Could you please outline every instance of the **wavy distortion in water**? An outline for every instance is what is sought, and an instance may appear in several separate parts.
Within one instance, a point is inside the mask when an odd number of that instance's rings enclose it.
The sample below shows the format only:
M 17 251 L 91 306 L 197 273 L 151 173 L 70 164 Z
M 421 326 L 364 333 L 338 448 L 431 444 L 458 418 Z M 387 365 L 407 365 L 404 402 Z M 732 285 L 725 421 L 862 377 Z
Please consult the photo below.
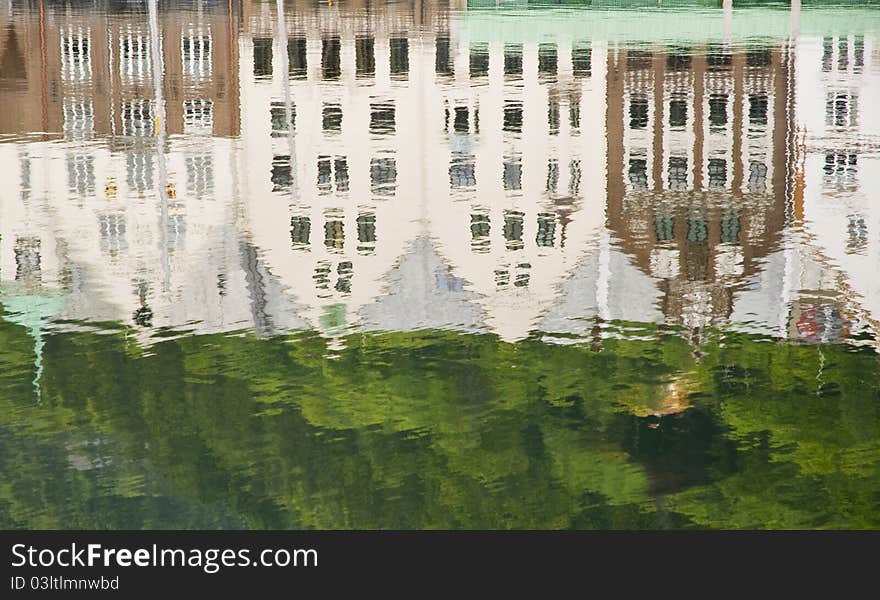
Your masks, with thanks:
M 541 7 L 534 3 L 375 3 L 161 3 L 74 9 L 33 1 L 0 10 L 0 104 L 17 107 L 0 113 L 0 276 L 0 528 L 880 528 L 880 377 L 876 329 L 880 315 L 880 211 L 869 199 L 879 177 L 880 10 L 822 5 L 716 8 Z

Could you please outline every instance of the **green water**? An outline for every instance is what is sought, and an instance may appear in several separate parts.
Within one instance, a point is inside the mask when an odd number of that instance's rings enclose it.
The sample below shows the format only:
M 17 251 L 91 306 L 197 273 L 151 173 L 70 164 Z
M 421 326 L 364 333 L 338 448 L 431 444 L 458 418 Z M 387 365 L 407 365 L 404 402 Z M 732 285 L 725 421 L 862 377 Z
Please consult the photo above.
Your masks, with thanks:
M 880 526 L 876 509 L 880 485 L 880 371 L 876 354 L 851 347 L 790 345 L 743 334 L 713 332 L 697 358 L 691 345 L 677 333 L 622 322 L 603 329 L 650 335 L 653 339 L 571 340 L 571 344 L 547 344 L 538 337 L 507 344 L 490 335 L 462 335 L 439 331 L 349 336 L 340 350 L 329 350 L 325 339 L 309 334 L 260 339 L 251 334 L 193 336 L 159 342 L 146 351 L 118 330 L 50 335 L 44 348 L 41 401 L 34 400 L 32 340 L 22 326 L 2 325 L 2 392 L 0 396 L 1 526 L 17 528 L 586 528 L 871 528 Z M 665 415 L 671 383 L 688 392 L 686 410 Z

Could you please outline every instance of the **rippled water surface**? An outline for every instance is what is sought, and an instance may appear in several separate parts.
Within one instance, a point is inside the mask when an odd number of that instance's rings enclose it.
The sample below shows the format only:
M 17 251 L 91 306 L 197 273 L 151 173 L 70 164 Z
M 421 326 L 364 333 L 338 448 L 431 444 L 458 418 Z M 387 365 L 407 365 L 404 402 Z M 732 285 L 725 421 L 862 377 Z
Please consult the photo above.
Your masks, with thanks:
M 662 3 L 406 2 L 104 1 L 81 3 L 28 0 L 0 6 L 0 528 L 880 528 L 880 204 L 880 7 Z

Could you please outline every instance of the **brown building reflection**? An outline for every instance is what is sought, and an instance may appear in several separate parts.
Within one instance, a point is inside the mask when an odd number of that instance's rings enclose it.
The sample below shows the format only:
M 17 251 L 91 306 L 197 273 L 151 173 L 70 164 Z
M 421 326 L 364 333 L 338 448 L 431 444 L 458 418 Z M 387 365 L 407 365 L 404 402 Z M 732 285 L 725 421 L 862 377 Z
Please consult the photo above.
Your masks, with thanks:
M 607 223 L 620 246 L 644 272 L 661 280 L 664 314 L 668 322 L 693 327 L 722 324 L 731 315 L 734 291 L 760 268 L 760 260 L 776 249 L 786 218 L 788 147 L 795 130 L 792 111 L 786 107 L 793 76 L 783 47 L 726 48 L 719 46 L 692 48 L 620 48 L 609 51 L 607 75 L 608 194 Z
M 143 5 L 98 11 L 91 7 L 71 8 L 31 0 L 20 11 L 0 16 L 0 105 L 16 109 L 0 111 L 0 135 L 16 135 L 39 132 L 46 136 L 136 136 L 143 127 L 153 127 L 154 69 L 148 19 Z M 162 82 L 168 133 L 175 135 L 200 126 L 215 136 L 237 136 L 240 130 L 238 98 L 238 10 L 233 2 L 233 17 L 229 17 L 229 6 L 208 4 L 195 8 L 183 3 L 159 11 L 159 36 L 162 41 Z

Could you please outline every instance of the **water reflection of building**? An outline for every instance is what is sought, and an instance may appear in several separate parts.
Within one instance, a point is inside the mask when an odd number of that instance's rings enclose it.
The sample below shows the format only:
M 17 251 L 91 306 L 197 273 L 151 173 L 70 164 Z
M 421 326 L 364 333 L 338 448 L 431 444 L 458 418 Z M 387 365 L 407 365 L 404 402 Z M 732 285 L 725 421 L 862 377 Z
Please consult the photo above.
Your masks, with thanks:
M 621 48 L 610 56 L 608 95 L 608 224 L 624 250 L 634 258 L 639 268 L 661 281 L 663 312 L 667 321 L 692 327 L 723 324 L 732 314 L 735 288 L 760 269 L 760 260 L 775 248 L 785 221 L 789 135 L 793 130 L 793 115 L 786 105 L 790 73 L 782 48 L 760 47 L 733 51 L 721 45 L 713 47 L 653 49 Z
M 0 145 L 0 161 L 18 176 L 14 196 L 2 191 L 2 278 L 67 290 L 64 317 L 124 321 L 143 327 L 190 325 L 200 330 L 314 328 L 333 333 L 353 327 L 394 330 L 437 326 L 492 330 L 506 339 L 519 339 L 533 330 L 592 333 L 600 320 L 671 322 L 692 328 L 750 321 L 773 324 L 780 336 L 838 327 L 850 309 L 810 301 L 837 283 L 816 252 L 785 253 L 786 229 L 804 186 L 798 180 L 796 116 L 788 100 L 804 59 L 794 61 L 786 46 L 631 45 L 584 39 L 578 32 L 515 32 L 500 39 L 461 26 L 461 16 L 437 6 L 384 5 L 369 9 L 288 2 L 279 21 L 276 4 L 247 3 L 232 21 L 212 9 L 175 11 L 160 14 L 162 82 L 167 131 L 157 121 L 152 40 L 145 14 L 106 18 L 47 16 L 57 41 L 22 70 L 4 58 L 0 94 L 19 94 L 35 112 L 3 126 L 19 142 Z M 11 17 L 0 55 L 24 55 L 8 37 L 12 29 L 25 38 L 30 16 Z M 96 89 L 112 91 L 100 107 Z M 810 178 L 828 167 L 806 167 Z M 805 248 L 822 236 L 799 240 Z
M 875 275 L 880 253 L 880 213 L 872 199 L 872 192 L 880 186 L 876 144 L 873 137 L 880 128 L 880 121 L 872 108 L 880 99 L 876 70 L 876 39 L 872 36 L 851 34 L 804 37 L 796 45 L 796 56 L 799 75 L 795 95 L 801 132 L 802 159 L 798 172 L 803 188 L 802 200 L 794 217 L 822 254 L 827 269 L 841 273 L 829 288 L 841 290 L 837 295 L 824 294 L 822 285 L 805 285 L 805 299 L 793 308 L 796 325 L 790 334 L 809 339 L 837 339 L 855 311 L 853 304 L 860 306 L 866 318 L 876 327 L 880 322 L 880 282 Z

